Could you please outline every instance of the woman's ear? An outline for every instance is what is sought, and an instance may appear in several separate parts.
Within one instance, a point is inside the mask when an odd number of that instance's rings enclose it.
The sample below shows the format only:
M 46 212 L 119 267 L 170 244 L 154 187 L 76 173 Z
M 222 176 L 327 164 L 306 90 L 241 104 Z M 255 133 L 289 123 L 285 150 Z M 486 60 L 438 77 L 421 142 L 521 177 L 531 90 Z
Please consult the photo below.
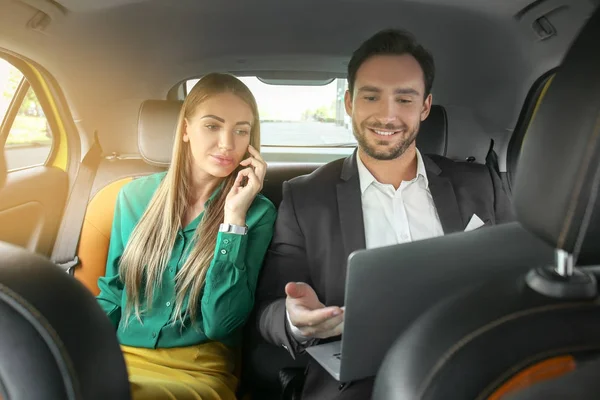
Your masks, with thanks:
M 188 123 L 186 118 L 184 118 L 182 126 L 183 132 L 182 140 L 187 143 L 188 141 L 189 143 L 188 128 Z

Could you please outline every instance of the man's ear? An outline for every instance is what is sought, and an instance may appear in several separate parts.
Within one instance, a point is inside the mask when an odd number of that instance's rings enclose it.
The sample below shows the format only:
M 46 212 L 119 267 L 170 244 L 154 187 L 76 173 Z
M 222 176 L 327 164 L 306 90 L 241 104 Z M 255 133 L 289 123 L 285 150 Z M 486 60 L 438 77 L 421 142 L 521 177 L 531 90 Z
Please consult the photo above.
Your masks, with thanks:
M 421 113 L 421 121 L 423 121 L 429 116 L 432 104 L 432 94 L 429 94 L 425 99 Z
M 351 92 L 348 90 L 346 90 L 344 97 L 344 101 L 345 109 L 346 113 L 351 117 L 352 116 L 352 112 L 353 106 L 352 101 L 353 101 Z

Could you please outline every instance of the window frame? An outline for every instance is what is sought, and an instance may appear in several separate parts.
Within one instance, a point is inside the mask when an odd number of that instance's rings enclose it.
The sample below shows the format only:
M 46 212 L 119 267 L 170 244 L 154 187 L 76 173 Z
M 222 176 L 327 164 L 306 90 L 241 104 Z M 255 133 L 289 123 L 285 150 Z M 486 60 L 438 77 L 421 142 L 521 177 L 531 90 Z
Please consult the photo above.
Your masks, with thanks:
M 0 52 L 0 58 L 7 62 L 20 71 L 23 77 L 13 97 L 0 126 L 0 151 L 6 150 L 6 141 L 17 116 L 18 112 L 24 101 L 28 90 L 32 89 L 43 111 L 47 122 L 50 127 L 52 141 L 48 155 L 43 162 L 9 170 L 8 172 L 18 171 L 37 167 L 50 165 L 54 162 L 59 145 L 58 126 L 54 115 L 51 111 L 51 107 L 43 89 L 40 83 L 31 71 L 34 67 L 17 57 L 12 55 Z M 18 102 L 14 100 L 18 98 Z

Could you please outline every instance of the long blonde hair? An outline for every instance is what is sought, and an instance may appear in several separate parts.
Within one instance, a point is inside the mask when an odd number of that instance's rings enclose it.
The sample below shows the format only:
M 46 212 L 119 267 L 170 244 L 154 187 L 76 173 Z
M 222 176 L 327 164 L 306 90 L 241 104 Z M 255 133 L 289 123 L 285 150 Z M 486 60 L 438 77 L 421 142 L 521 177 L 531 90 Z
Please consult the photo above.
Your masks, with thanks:
M 232 75 L 215 73 L 205 76 L 195 85 L 186 98 L 179 115 L 170 168 L 151 200 L 149 205 L 132 233 L 120 261 L 120 276 L 124 284 L 127 295 L 127 303 L 124 315 L 126 326 L 133 308 L 135 316 L 141 321 L 141 293 L 143 289 L 147 305 L 151 306 L 154 290 L 160 288 L 161 278 L 171 257 L 178 230 L 182 228 L 182 222 L 185 212 L 190 205 L 190 190 L 192 157 L 189 143 L 183 142 L 184 120 L 192 117 L 201 103 L 218 94 L 232 92 L 251 107 L 254 119 L 250 134 L 250 144 L 258 150 L 260 146 L 260 129 L 258 109 L 255 99 L 248 87 Z M 197 307 L 210 263 L 213 257 L 219 225 L 223 222 L 225 199 L 235 180 L 239 167 L 221 182 L 220 191 L 206 207 L 200 224 L 191 242 L 193 246 L 186 261 L 176 276 L 176 298 L 172 321 L 184 320 L 188 315 L 193 321 L 196 317 Z M 189 294 L 188 303 L 183 317 L 184 301 Z

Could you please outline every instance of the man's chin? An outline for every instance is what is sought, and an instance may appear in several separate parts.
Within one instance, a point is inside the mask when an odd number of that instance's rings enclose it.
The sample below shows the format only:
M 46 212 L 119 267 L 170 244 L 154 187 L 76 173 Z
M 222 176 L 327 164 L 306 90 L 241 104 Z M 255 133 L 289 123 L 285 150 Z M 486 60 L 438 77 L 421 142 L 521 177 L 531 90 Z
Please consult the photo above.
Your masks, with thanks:
M 371 145 L 367 146 L 361 146 L 362 150 L 370 157 L 381 161 L 387 161 L 392 160 L 398 158 L 403 155 L 407 148 L 408 147 L 403 146 L 399 146 L 381 145 L 376 145 L 374 146 Z

